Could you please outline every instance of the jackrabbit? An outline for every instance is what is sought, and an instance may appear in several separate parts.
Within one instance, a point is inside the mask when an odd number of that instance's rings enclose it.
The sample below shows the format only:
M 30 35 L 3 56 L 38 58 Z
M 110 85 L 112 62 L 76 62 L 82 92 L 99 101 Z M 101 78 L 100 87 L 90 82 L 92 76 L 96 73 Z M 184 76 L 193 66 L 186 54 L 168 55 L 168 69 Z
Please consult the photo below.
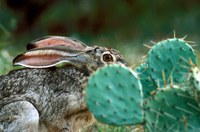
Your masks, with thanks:
M 73 132 L 78 131 L 81 127 L 90 125 L 94 120 L 92 114 L 88 111 L 84 101 L 84 91 L 87 85 L 87 80 L 90 75 L 99 68 L 105 65 L 115 63 L 126 65 L 125 61 L 118 51 L 103 47 L 96 46 L 90 47 L 78 41 L 67 37 L 49 36 L 34 41 L 28 44 L 26 52 L 16 57 L 13 61 L 14 65 L 20 65 L 26 67 L 22 69 L 12 71 L 6 75 L 0 76 L 0 131 L 9 132 L 42 132 L 68 131 Z M 63 65 L 59 67 L 55 65 L 62 63 Z

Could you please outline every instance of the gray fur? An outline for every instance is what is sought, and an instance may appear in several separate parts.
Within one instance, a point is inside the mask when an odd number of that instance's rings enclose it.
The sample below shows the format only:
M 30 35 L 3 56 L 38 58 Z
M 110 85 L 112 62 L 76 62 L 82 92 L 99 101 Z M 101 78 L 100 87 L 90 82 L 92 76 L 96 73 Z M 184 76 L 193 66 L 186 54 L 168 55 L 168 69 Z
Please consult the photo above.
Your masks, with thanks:
M 84 68 L 64 67 L 66 68 L 44 69 L 24 69 L 16 71 L 13 71 L 9 74 L 5 76 L 0 76 L 0 109 L 0 124 L 5 124 L 5 118 L 11 118 L 8 112 L 10 111 L 4 111 L 8 108 L 3 108 L 13 103 L 21 105 L 22 102 L 27 101 L 31 103 L 35 107 L 39 114 L 40 118 L 40 123 L 47 127 L 53 127 L 49 129 L 61 130 L 64 129 L 72 130 L 74 126 L 72 128 L 68 128 L 71 121 L 67 119 L 64 119 L 65 116 L 69 116 L 68 118 L 72 118 L 69 115 L 72 115 L 77 112 L 82 111 L 86 111 L 86 107 L 84 103 L 83 92 L 84 88 L 83 85 L 88 77 L 89 75 L 88 71 L 85 71 Z M 8 123 L 13 120 L 6 120 Z M 20 108 L 12 107 L 18 110 Z M 22 118 L 22 122 L 26 122 Z
M 41 132 L 46 131 L 50 132 L 63 131 L 68 131 L 73 132 L 77 131 L 81 128 L 90 124 L 94 121 L 92 114 L 88 111 L 84 101 L 84 91 L 87 85 L 87 81 L 90 75 L 100 67 L 106 64 L 100 61 L 100 56 L 102 52 L 109 49 L 103 48 L 96 53 L 96 49 L 88 52 L 90 59 L 88 60 L 88 64 L 85 64 L 80 67 L 67 65 L 59 68 L 54 67 L 46 69 L 32 69 L 26 68 L 18 70 L 12 71 L 6 75 L 0 76 L 0 132 L 3 131 L 7 132 L 14 131 L 18 132 L 20 131 Z M 118 59 L 115 63 L 124 63 L 124 61 L 120 54 L 116 51 L 112 50 L 112 54 Z

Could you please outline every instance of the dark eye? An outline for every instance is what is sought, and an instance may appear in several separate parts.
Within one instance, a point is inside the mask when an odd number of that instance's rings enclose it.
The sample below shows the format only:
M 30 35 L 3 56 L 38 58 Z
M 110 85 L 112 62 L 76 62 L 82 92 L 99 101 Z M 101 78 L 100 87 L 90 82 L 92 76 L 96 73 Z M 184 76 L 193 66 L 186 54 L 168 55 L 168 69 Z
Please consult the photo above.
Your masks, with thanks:
M 106 54 L 103 55 L 103 61 L 108 62 L 113 62 L 113 58 L 111 54 L 106 53 Z

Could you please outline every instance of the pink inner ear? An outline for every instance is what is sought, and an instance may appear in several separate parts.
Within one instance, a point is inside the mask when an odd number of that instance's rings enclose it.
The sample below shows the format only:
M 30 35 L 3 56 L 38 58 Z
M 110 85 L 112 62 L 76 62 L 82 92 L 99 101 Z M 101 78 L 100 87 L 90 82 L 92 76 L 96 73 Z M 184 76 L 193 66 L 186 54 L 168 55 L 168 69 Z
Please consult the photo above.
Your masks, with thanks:
M 36 68 L 39 67 L 48 67 L 53 66 L 60 61 L 61 57 L 60 55 L 36 55 L 32 56 L 34 55 L 31 56 L 21 55 L 19 56 L 14 60 L 14 64 L 18 65 L 22 65 L 23 66 Z
M 56 46 L 66 46 L 71 49 L 81 50 L 85 48 L 85 44 L 84 46 L 81 42 L 77 42 L 68 38 L 64 37 L 60 37 L 54 36 L 56 37 L 51 37 L 47 38 L 37 41 L 34 42 L 27 45 L 27 49 L 30 50 L 28 49 L 39 48 L 45 47 Z

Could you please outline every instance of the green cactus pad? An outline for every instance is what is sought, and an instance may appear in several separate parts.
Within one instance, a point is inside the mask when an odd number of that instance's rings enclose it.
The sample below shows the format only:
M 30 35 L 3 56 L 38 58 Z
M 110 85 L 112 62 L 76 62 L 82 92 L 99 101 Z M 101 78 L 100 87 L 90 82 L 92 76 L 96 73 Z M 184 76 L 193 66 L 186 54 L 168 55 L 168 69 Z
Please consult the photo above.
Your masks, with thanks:
M 145 104 L 144 111 L 145 109 L 145 114 L 144 118 L 146 123 L 145 126 L 146 131 L 153 131 L 151 132 L 157 131 L 161 132 L 162 131 L 182 131 L 193 132 L 200 131 L 200 125 L 199 127 L 200 121 L 200 108 L 197 103 L 195 99 L 191 96 L 190 95 L 188 91 L 185 91 L 178 87 L 170 87 L 166 88 L 165 88 L 159 91 L 155 92 L 155 94 L 146 101 Z
M 147 59 L 147 63 L 149 64 L 149 68 L 151 72 L 151 76 L 152 78 L 157 80 L 158 85 L 161 85 L 158 87 L 163 87 L 164 83 L 163 81 L 164 79 L 163 74 L 165 77 L 167 82 L 165 83 L 170 84 L 170 76 L 172 77 L 174 84 L 178 84 L 183 82 L 188 75 L 187 73 L 188 73 L 191 67 L 190 63 L 189 65 L 190 59 L 195 65 L 196 63 L 196 57 L 193 50 L 191 46 L 184 41 L 183 40 L 174 38 L 175 39 L 170 39 L 163 41 L 162 41 L 157 44 L 150 50 L 149 55 Z
M 190 70 L 191 66 L 188 61 L 192 61 L 195 65 L 196 63 L 196 56 L 191 46 L 181 39 L 173 38 L 174 39 L 170 39 L 159 42 L 155 45 L 152 48 L 149 52 L 148 55 L 145 66 L 145 70 L 141 71 L 142 67 L 144 67 L 144 64 L 143 64 L 135 70 L 137 71 L 135 72 L 139 72 L 139 78 L 141 78 L 141 82 L 143 87 L 144 98 L 148 97 L 148 96 L 151 92 L 152 91 L 159 87 L 159 88 L 163 87 L 163 86 L 171 83 L 176 84 L 182 83 L 187 77 L 188 75 L 188 71 Z
M 143 63 L 143 64 L 135 69 L 136 73 L 137 72 L 142 85 L 143 88 L 144 86 L 143 93 L 144 98 L 148 97 L 151 93 L 157 86 L 155 80 L 153 80 L 150 76 L 150 71 L 147 64 L 145 63 Z
M 132 125 L 137 124 L 142 122 L 143 117 L 142 104 L 143 104 L 142 95 L 141 85 L 135 73 L 133 72 L 128 68 L 124 66 L 114 65 L 110 65 L 96 71 L 91 77 L 90 77 L 86 91 L 86 103 L 88 107 L 89 111 L 90 111 L 94 114 L 95 118 L 101 122 L 108 124 L 115 125 Z

